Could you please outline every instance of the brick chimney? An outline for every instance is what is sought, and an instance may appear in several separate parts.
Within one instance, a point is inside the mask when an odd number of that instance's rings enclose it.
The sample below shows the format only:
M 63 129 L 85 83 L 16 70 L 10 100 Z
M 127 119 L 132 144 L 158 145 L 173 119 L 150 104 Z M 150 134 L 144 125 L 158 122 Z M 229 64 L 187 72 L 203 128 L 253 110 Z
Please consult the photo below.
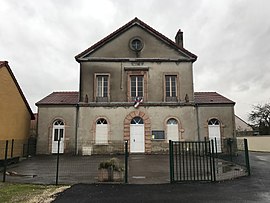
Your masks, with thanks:
M 179 29 L 175 37 L 175 42 L 178 46 L 183 47 L 183 31 L 182 33 L 181 29 Z

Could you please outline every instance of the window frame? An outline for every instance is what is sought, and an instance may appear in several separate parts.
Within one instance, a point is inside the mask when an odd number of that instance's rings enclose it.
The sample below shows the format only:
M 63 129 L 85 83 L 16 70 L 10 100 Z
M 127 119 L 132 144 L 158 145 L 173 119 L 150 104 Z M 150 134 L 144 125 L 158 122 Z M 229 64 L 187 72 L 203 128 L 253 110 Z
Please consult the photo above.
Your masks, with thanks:
M 164 102 L 176 102 L 180 101 L 179 97 L 180 93 L 179 76 L 179 74 L 175 72 L 167 72 L 169 73 L 164 73 Z M 166 92 L 167 86 L 167 80 L 166 82 L 167 77 L 175 77 L 175 90 L 176 88 L 175 92 L 176 96 L 172 97 L 174 96 L 167 97 L 167 90 Z M 172 88 L 171 82 L 170 84 L 170 94 L 172 94 L 171 90 Z
M 128 102 L 134 102 L 134 97 L 132 97 L 131 92 L 131 77 L 134 76 L 142 76 L 143 78 L 143 97 L 142 97 L 144 102 L 148 101 L 147 100 L 148 94 L 147 87 L 148 75 L 148 71 L 139 70 L 135 71 L 135 70 L 133 71 L 127 71 L 127 98 Z
M 97 118 L 95 122 L 95 145 L 108 145 L 109 143 L 110 134 L 109 125 L 108 119 L 104 117 L 99 117 L 101 118 Z M 96 139 L 98 138 L 97 133 L 97 129 L 99 124 L 101 126 L 106 125 L 107 129 L 107 133 L 106 135 L 107 139 L 105 140 Z M 103 122 L 100 122 L 101 121 Z
M 131 75 L 130 78 L 130 95 L 131 99 L 135 100 L 136 96 L 137 97 L 143 98 L 144 96 L 144 76 L 142 75 Z M 131 95 L 134 93 L 133 88 L 135 88 L 135 95 Z M 132 82 L 135 82 L 135 86 L 131 85 L 134 83 Z M 133 81 L 133 78 L 135 78 L 135 81 Z M 141 83 L 143 84 L 140 84 Z
M 207 123 L 208 123 L 208 126 L 220 126 L 221 122 L 219 119 L 215 118 L 210 118 L 212 119 L 209 119 Z
M 165 130 L 152 130 L 152 140 L 159 141 L 165 141 L 166 139 Z M 156 137 L 157 133 L 158 134 L 160 135 L 161 133 L 163 137 L 161 138 Z
M 94 78 L 94 101 L 99 102 L 110 102 L 110 73 L 95 73 Z M 107 77 L 107 97 L 101 96 L 102 97 L 98 96 L 99 91 L 98 93 L 98 78 L 100 77 Z M 102 86 L 103 92 L 104 90 L 104 81 L 102 82 L 103 88 Z M 102 94 L 104 95 L 104 91 Z

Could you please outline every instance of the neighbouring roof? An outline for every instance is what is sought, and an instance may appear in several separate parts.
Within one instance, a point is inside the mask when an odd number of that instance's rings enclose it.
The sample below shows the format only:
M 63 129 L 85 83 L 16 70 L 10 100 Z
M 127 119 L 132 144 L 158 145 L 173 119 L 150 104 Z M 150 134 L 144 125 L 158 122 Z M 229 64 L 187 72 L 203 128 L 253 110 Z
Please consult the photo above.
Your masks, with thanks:
M 241 122 L 242 124 L 246 124 L 245 125 L 250 127 L 251 129 L 252 127 L 252 126 L 241 118 L 239 116 L 235 115 L 235 120 L 237 121 L 238 119 L 240 123 Z
M 32 121 L 33 119 L 34 121 L 35 117 L 25 97 L 15 77 L 9 65 L 8 66 L 8 61 L 0 61 L 0 68 L 5 67 L 6 67 L 15 84 L 25 104 L 30 114 L 31 118 Z
M 66 105 L 74 105 L 78 103 L 79 101 L 79 92 L 54 92 L 49 95 L 38 102 L 36 104 L 37 106 L 42 105 L 57 105 L 61 104 Z M 215 92 L 195 92 L 194 95 L 195 103 L 198 104 L 234 104 L 236 103 L 219 94 Z
M 75 56 L 76 61 L 80 62 L 80 60 L 83 56 L 87 55 L 106 44 L 108 42 L 127 30 L 131 27 L 135 25 L 137 25 L 151 33 L 161 40 L 163 41 L 173 48 L 177 50 L 183 54 L 189 57 L 193 62 L 196 61 L 197 57 L 196 55 L 190 52 L 184 48 L 180 46 L 179 46 L 173 41 L 162 34 L 136 17 L 135 18 L 109 35 L 96 43 L 92 46 L 87 49 L 81 53 Z
M 73 91 L 69 92 L 54 92 L 44 98 L 36 103 L 37 106 L 42 105 L 54 104 L 73 105 L 77 104 L 79 101 L 79 92 L 76 92 Z
M 194 95 L 195 103 L 198 104 L 232 104 L 234 105 L 236 103 L 231 100 L 221 95 L 216 92 L 195 92 Z

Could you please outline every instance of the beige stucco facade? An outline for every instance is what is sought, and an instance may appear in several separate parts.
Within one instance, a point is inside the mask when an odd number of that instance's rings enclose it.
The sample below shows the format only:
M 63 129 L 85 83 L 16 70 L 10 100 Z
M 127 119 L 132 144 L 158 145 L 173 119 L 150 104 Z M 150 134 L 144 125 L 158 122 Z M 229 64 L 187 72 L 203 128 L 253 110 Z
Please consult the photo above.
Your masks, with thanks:
M 6 62 L 0 66 L 0 98 L 0 136 L 1 144 L 5 143 L 3 141 L 7 140 L 11 141 L 13 139 L 15 140 L 15 144 L 19 142 L 21 145 L 29 138 L 29 134 L 30 122 L 33 115 L 29 107 L 24 98 L 16 80 L 10 68 Z M 20 149 L 16 150 L 14 156 L 22 154 L 22 146 Z M 0 155 L 4 155 L 1 153 L 5 150 L 1 150 Z M 0 149 L 4 149 L 3 145 L 2 145 Z
M 167 129 L 167 123 L 168 119 L 173 118 L 177 120 L 179 124 L 178 129 L 179 141 L 195 141 L 208 139 L 208 120 L 215 118 L 221 121 L 221 131 L 222 145 L 226 146 L 225 139 L 235 137 L 234 126 L 234 111 L 233 106 L 206 106 L 202 107 L 190 106 L 179 107 L 181 106 L 167 107 L 158 106 L 144 107 L 142 106 L 137 109 L 133 107 L 92 107 L 84 105 L 77 110 L 75 106 L 57 107 L 40 107 L 39 111 L 38 138 L 37 153 L 42 154 L 51 154 L 52 131 L 52 125 L 54 120 L 61 119 L 65 122 L 65 153 L 75 153 L 82 154 L 83 147 L 88 146 L 95 148 L 102 147 L 99 145 L 95 145 L 96 133 L 95 135 L 96 121 L 100 118 L 105 118 L 108 122 L 108 126 L 109 130 L 108 134 L 110 143 L 118 143 L 125 140 L 129 140 L 130 119 L 126 124 L 126 118 L 140 116 L 147 119 L 149 123 L 147 129 L 145 129 L 145 143 L 147 143 L 145 152 L 152 153 L 158 153 L 168 150 Z M 159 140 L 152 139 L 152 131 L 161 130 L 165 132 L 165 139 Z M 75 130 L 78 124 L 77 131 Z
M 196 141 L 209 138 L 208 123 L 210 119 L 218 119 L 220 123 L 219 128 L 221 139 L 234 137 L 234 102 L 228 100 L 217 94 L 218 97 L 223 98 L 224 103 L 220 106 L 219 101 L 195 102 L 193 79 L 193 65 L 197 57 L 182 47 L 182 43 L 174 42 L 167 38 L 139 20 L 135 19 L 75 57 L 80 65 L 80 79 L 78 100 L 71 102 L 59 93 L 52 94 L 37 103 L 39 110 L 38 139 L 38 153 L 51 154 L 50 144 L 52 139 L 52 125 L 55 120 L 60 119 L 65 122 L 65 148 L 64 153 L 74 152 L 76 154 L 84 154 L 84 149 L 91 149 L 97 153 L 106 153 L 106 146 L 114 146 L 113 143 L 118 143 L 123 146 L 123 141 L 128 140 L 130 151 L 132 142 L 136 140 L 133 133 L 143 135 L 143 147 L 140 152 L 147 153 L 160 153 L 168 151 L 169 135 L 178 141 Z M 134 104 L 134 100 L 139 94 L 139 87 L 142 101 L 138 107 Z M 101 144 L 99 139 L 106 137 L 105 144 Z M 134 122 L 135 118 L 139 118 L 140 123 Z M 132 45 L 134 38 L 138 44 Z M 73 105 L 63 106 L 68 103 Z M 140 78 L 141 84 L 137 83 Z M 138 46 L 138 50 L 133 50 Z M 139 132 L 140 128 L 144 130 Z
M 164 75 L 174 74 L 178 76 L 178 93 L 179 101 L 184 101 L 186 94 L 189 96 L 190 101 L 193 101 L 193 82 L 192 84 L 193 77 L 192 62 L 184 62 L 180 63 L 172 62 L 83 62 L 81 66 L 80 101 L 84 101 L 84 96 L 88 94 L 89 102 L 94 102 L 95 74 L 108 74 L 110 79 L 110 87 L 109 91 L 110 95 L 110 102 L 127 102 L 128 100 L 127 91 L 128 93 L 128 82 L 127 78 L 129 73 L 135 70 L 137 75 L 145 71 L 146 79 L 147 98 L 144 99 L 150 102 L 164 102 Z
M 208 133 L 207 129 L 208 125 L 208 121 L 213 118 L 217 119 L 221 122 L 220 127 L 221 125 L 221 136 L 224 137 L 234 137 L 235 135 L 235 131 L 234 110 L 234 106 L 232 105 L 207 105 L 203 106 L 198 106 L 198 115 L 199 121 L 198 121 L 200 128 L 200 136 L 203 137 L 207 137 Z
M 38 126 L 37 149 L 37 153 L 40 154 L 47 154 L 51 153 L 52 146 L 53 132 L 53 122 L 58 119 L 62 120 L 65 124 L 65 144 L 64 148 L 66 153 L 73 153 L 75 149 L 75 142 L 76 120 L 76 107 L 70 106 L 46 106 L 42 107 L 39 107 L 38 112 Z

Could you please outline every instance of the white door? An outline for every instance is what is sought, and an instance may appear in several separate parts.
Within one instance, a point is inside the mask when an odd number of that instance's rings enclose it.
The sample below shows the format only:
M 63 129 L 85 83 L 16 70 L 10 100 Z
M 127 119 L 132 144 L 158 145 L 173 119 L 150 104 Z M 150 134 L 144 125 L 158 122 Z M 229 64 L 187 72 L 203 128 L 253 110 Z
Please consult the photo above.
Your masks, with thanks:
M 167 122 L 167 141 L 171 140 L 174 141 L 179 141 L 178 125 L 178 123 L 176 119 L 169 119 Z
M 134 117 L 130 125 L 130 152 L 133 153 L 141 153 L 145 152 L 145 141 L 144 130 L 144 126 L 142 118 L 138 117 Z
M 60 138 L 59 149 L 59 153 L 63 153 L 64 151 L 64 129 L 61 129 L 55 128 L 53 132 L 52 148 L 52 153 L 58 153 L 58 141 Z
M 53 125 L 52 140 L 52 153 L 58 153 L 58 140 L 60 140 L 59 147 L 59 153 L 64 153 L 64 123 L 62 121 L 58 120 L 56 121 L 55 121 Z
M 211 119 L 208 123 L 209 139 L 210 140 L 214 140 L 215 142 L 215 138 L 217 143 L 216 146 L 214 143 L 214 147 L 217 146 L 217 150 L 213 149 L 217 152 L 220 153 L 221 151 L 221 141 L 220 126 L 219 121 L 216 119 Z

